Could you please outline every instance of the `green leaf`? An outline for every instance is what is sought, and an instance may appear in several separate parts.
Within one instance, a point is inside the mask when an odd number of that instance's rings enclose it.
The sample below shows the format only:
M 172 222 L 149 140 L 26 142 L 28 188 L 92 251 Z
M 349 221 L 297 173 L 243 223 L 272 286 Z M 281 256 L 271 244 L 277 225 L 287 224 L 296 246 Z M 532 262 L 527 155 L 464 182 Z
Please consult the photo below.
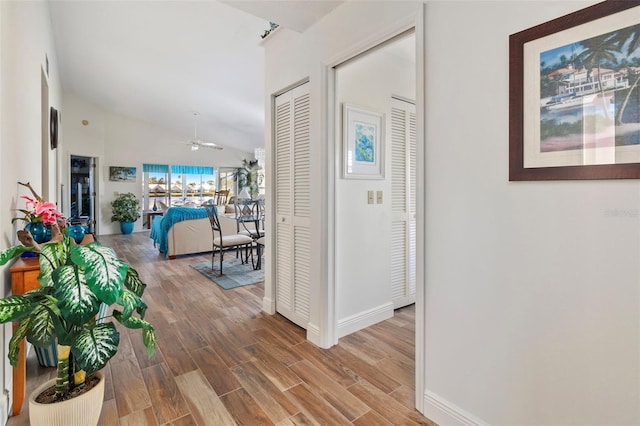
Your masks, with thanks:
M 123 306 L 122 317 L 126 319 L 130 317 L 133 313 L 136 308 L 144 304 L 140 298 L 133 292 L 127 289 L 125 289 L 122 294 L 120 299 L 118 303 Z
M 114 309 L 113 316 L 122 324 L 131 329 L 136 329 L 143 328 L 143 341 L 147 349 L 148 357 L 152 356 L 155 351 L 156 343 L 155 331 L 153 326 L 148 322 L 140 318 L 134 317 L 133 316 L 126 318 L 124 316 L 120 311 Z
M 33 300 L 39 300 L 46 297 L 51 295 L 54 293 L 54 289 L 51 287 L 39 287 L 22 294 L 23 297 Z
M 38 280 L 43 287 L 48 287 L 54 285 L 52 278 L 53 271 L 59 267 L 66 264 L 69 258 L 68 245 L 61 242 L 44 244 L 41 248 L 40 259 L 40 273 L 38 277 Z
M 26 335 L 31 326 L 33 319 L 32 317 L 29 317 L 21 321 L 10 340 L 9 345 L 9 352 L 8 356 L 10 363 L 13 367 L 17 367 L 18 356 L 20 348 L 19 344 Z
M 119 335 L 113 323 L 104 323 L 83 331 L 76 338 L 72 346 L 72 352 L 78 365 L 82 369 L 86 371 L 87 375 L 99 370 L 103 368 L 109 360 L 116 354 L 119 342 Z
M 151 325 L 143 319 L 133 316 L 125 317 L 123 313 L 118 310 L 113 309 L 113 316 L 122 324 L 128 328 L 135 329 L 144 328 L 146 324 Z
M 55 323 L 50 311 L 43 305 L 38 305 L 31 316 L 32 321 L 26 336 L 28 341 L 38 347 L 48 347 L 55 341 Z
M 125 287 L 135 293 L 137 296 L 141 297 L 144 292 L 146 288 L 146 284 L 142 282 L 137 271 L 129 266 L 125 280 L 124 285 Z
M 85 279 L 85 272 L 76 265 L 66 265 L 53 272 L 53 278 L 56 283 L 56 297 L 59 301 L 59 307 L 64 318 L 72 324 L 81 325 L 87 322 L 98 312 L 100 303 L 98 299 L 88 286 Z
M 123 289 L 123 285 L 127 271 L 129 267 L 127 264 L 117 258 L 114 251 L 111 248 L 103 246 L 97 243 L 93 243 L 85 246 L 76 245 L 71 247 L 71 257 L 73 261 L 84 268 L 87 285 L 88 285 L 96 296 L 103 302 L 109 305 L 113 304 L 119 299 Z
M 141 304 L 137 307 L 136 308 L 136 312 L 139 314 L 140 318 L 144 319 L 146 313 L 147 307 L 147 305 L 143 302 L 141 300 Z
M 21 295 L 15 295 L 0 300 L 0 323 L 4 323 L 12 321 L 18 321 L 31 314 L 34 309 L 38 304 L 28 297 L 25 297 Z
M 143 337 L 143 341 L 147 351 L 148 358 L 151 358 L 155 352 L 156 348 L 156 339 L 154 327 L 149 324 L 149 326 L 144 328 L 142 332 Z
M 74 342 L 77 335 L 84 330 L 84 328 L 76 325 L 70 325 L 67 329 L 60 321 L 56 321 L 55 323 L 57 339 L 59 344 L 67 346 L 72 346 Z
M 18 246 L 15 246 L 1 252 L 0 253 L 0 266 L 4 265 L 10 260 L 26 252 L 34 252 L 34 247 L 28 247 L 21 245 Z

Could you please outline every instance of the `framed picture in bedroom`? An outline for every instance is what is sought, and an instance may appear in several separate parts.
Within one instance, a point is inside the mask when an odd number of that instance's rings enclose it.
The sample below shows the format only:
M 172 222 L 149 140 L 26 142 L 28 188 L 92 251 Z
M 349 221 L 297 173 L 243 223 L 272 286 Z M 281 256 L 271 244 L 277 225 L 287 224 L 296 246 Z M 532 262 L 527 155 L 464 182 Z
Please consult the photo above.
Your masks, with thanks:
M 509 180 L 627 179 L 640 177 L 640 1 L 606 1 L 511 35 L 510 42 L 509 86 L 510 92 L 509 119 Z
M 383 114 L 348 104 L 343 104 L 343 177 L 353 179 L 384 179 L 384 147 Z

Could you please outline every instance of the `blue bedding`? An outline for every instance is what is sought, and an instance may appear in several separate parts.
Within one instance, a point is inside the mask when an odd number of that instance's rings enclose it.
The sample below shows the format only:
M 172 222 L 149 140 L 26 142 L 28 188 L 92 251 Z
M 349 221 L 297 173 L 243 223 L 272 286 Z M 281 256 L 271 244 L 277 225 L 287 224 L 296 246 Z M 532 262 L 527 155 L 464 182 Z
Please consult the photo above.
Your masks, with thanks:
M 170 207 L 161 218 L 158 218 L 153 221 L 150 237 L 154 242 L 154 247 L 158 247 L 160 252 L 167 256 L 168 248 L 167 236 L 170 228 L 176 223 L 185 220 L 208 218 L 206 208 Z

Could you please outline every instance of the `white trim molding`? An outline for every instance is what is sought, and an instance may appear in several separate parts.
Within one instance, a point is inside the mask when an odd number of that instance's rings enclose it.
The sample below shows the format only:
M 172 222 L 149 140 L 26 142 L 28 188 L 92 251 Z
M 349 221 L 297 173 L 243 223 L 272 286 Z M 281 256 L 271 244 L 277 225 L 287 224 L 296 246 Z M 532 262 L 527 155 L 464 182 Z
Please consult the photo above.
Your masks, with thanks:
M 272 315 L 276 313 L 276 305 L 275 300 L 270 297 L 267 297 L 266 294 L 264 298 L 263 296 L 262 305 L 262 310 L 266 313 Z
M 342 337 L 380 322 L 393 317 L 394 313 L 393 307 L 393 303 L 389 302 L 366 311 L 361 312 L 346 318 L 339 320 L 337 326 L 338 332 L 337 334 L 338 338 Z
M 307 334 L 306 339 L 320 348 L 327 349 L 332 346 L 331 344 L 327 345 L 323 343 L 321 336 L 320 329 L 318 325 L 308 322 L 306 329 Z
M 460 426 L 487 426 L 488 424 L 434 393 L 425 389 L 424 396 L 424 416 L 441 426 L 447 426 L 451 425 Z

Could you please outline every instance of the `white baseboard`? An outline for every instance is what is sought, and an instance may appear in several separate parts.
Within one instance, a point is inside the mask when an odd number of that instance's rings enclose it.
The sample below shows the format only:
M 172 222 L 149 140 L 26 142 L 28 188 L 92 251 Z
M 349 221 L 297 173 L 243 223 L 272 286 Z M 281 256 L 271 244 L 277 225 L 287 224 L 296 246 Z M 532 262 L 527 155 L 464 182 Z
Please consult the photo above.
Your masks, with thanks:
M 424 416 L 441 426 L 486 426 L 489 424 L 470 414 L 448 401 L 432 392 L 425 390 L 424 395 Z
M 337 332 L 337 337 L 340 338 L 347 335 L 370 326 L 377 323 L 393 317 L 393 303 L 390 302 L 374 308 L 351 316 L 338 321 Z
M 275 300 L 267 297 L 265 297 L 267 296 L 263 297 L 262 306 L 262 310 L 267 313 L 271 315 L 272 315 L 276 313 L 276 309 Z
M 308 323 L 306 328 L 307 336 L 306 336 L 308 341 L 319 347 L 327 349 L 326 348 L 326 347 L 322 345 L 322 344 L 319 327 L 317 325 L 310 323 Z

